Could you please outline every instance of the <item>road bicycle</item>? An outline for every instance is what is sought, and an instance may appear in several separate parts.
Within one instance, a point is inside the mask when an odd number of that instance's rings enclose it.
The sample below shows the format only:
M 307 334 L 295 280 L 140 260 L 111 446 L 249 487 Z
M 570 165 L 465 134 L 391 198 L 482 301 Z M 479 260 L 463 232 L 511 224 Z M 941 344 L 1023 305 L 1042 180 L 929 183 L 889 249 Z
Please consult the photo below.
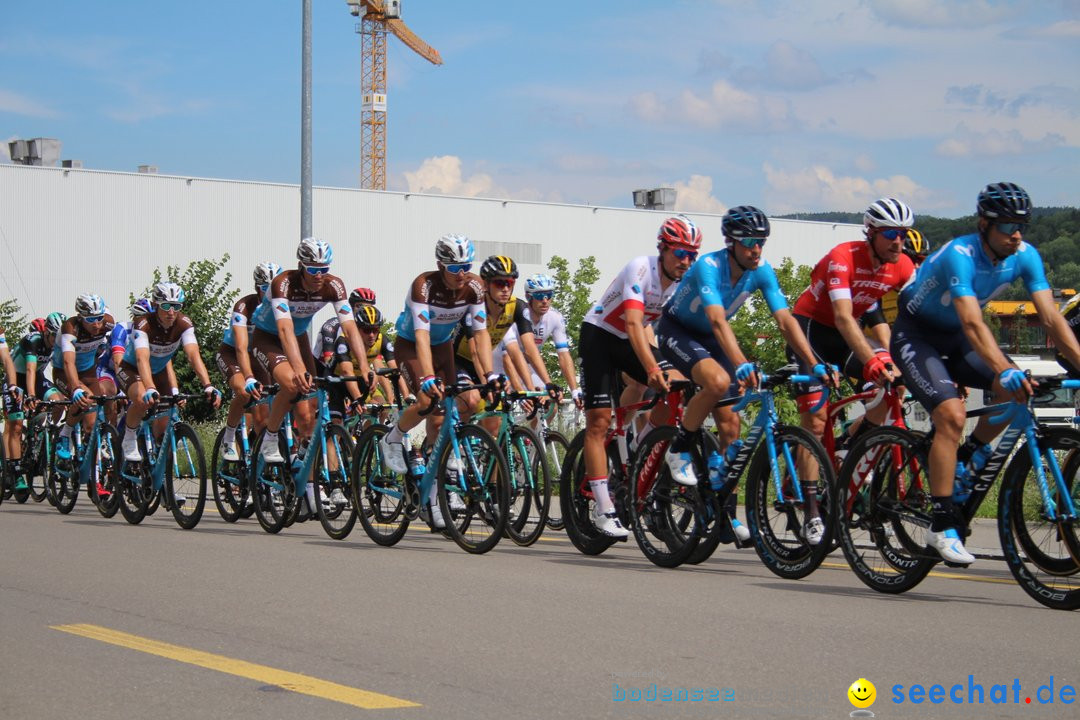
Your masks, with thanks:
M 74 427 L 70 438 L 71 458 L 66 460 L 56 455 L 56 444 L 53 445 L 54 463 L 51 475 L 52 492 L 57 510 L 63 514 L 69 514 L 76 503 L 80 487 L 85 486 L 92 502 L 103 517 L 110 518 L 116 514 L 119 506 L 119 497 L 115 492 L 117 472 L 116 451 L 118 440 L 117 430 L 106 420 L 105 405 L 123 397 L 119 395 L 89 396 L 96 406 L 94 423 L 84 439 L 80 424 Z M 71 412 L 71 404 L 66 411 Z

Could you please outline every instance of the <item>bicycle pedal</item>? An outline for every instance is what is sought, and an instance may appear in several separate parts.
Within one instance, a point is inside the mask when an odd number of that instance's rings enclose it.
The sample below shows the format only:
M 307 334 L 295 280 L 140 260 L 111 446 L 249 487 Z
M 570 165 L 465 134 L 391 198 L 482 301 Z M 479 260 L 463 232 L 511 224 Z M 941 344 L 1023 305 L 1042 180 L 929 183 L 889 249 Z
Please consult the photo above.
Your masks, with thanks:
M 966 564 L 960 563 L 956 563 L 948 561 L 941 559 L 941 562 L 947 567 L 955 569 L 967 569 L 972 566 Z

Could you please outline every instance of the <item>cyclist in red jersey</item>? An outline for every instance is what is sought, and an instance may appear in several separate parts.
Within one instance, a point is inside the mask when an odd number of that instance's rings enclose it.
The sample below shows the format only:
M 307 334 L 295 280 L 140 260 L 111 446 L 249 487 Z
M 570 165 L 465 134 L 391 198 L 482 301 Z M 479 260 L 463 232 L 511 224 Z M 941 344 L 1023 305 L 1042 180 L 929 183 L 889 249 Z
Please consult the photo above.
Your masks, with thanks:
M 794 314 L 815 353 L 821 361 L 838 366 L 847 376 L 881 385 L 898 380 L 900 376 L 883 341 L 890 335 L 887 327 L 874 326 L 872 338 L 864 334 L 859 321 L 888 291 L 900 289 L 914 275 L 914 264 L 902 251 L 909 229 L 914 225 L 914 215 L 906 204 L 893 198 L 882 198 L 871 204 L 864 214 L 864 239 L 840 244 L 817 263 L 812 272 L 810 285 L 795 304 Z M 825 427 L 826 407 L 810 412 L 825 390 L 820 382 L 797 387 L 798 405 L 802 426 L 821 438 Z M 818 516 L 816 498 L 808 497 L 808 519 L 804 526 L 807 541 L 817 545 L 823 535 L 824 525 Z M 887 406 L 882 403 L 868 409 L 859 433 L 884 422 Z M 804 477 L 815 478 L 817 473 L 812 458 L 806 457 L 803 464 Z M 789 347 L 789 359 L 800 364 L 802 373 L 809 374 L 805 361 Z

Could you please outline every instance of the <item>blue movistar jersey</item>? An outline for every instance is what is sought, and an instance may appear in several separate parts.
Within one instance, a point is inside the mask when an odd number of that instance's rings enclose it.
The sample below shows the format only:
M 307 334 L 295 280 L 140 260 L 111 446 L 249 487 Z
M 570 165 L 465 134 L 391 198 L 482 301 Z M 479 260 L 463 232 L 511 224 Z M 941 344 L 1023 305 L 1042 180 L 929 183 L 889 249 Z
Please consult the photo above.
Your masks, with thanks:
M 953 240 L 927 258 L 919 268 L 915 277 L 901 292 L 900 305 L 905 312 L 943 330 L 959 330 L 960 324 L 952 299 L 956 297 L 974 297 L 982 307 L 1003 291 L 1017 278 L 1021 278 L 1029 294 L 1049 288 L 1041 257 L 1034 247 L 1022 241 L 1016 253 L 994 264 L 983 248 L 980 237 L 974 233 Z
M 764 259 L 755 270 L 744 271 L 736 283 L 732 284 L 728 250 L 724 249 L 701 256 L 690 268 L 680 281 L 678 289 L 665 308 L 665 313 L 688 329 L 705 334 L 712 333 L 711 324 L 706 316 L 705 307 L 715 305 L 723 305 L 726 319 L 730 319 L 753 292 L 760 290 L 772 314 L 788 307 L 786 299 L 781 291 L 773 268 Z

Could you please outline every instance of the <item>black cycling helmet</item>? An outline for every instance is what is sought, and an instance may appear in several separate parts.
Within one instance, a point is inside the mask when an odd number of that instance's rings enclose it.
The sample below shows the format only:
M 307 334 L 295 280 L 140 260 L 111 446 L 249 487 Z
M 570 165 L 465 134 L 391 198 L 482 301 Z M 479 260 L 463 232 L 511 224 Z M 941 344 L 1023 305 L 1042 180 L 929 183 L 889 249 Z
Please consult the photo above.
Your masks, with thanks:
M 931 251 L 931 244 L 917 229 L 909 229 L 901 251 L 910 258 L 916 265 L 920 264 Z
M 519 273 L 516 263 L 510 258 L 506 256 L 494 255 L 487 258 L 482 265 L 480 271 L 480 275 L 482 279 L 487 280 L 494 278 L 509 278 L 518 279 Z
M 384 321 L 381 313 L 374 305 L 357 305 L 354 310 L 354 315 L 357 325 L 362 328 L 381 328 Z
M 977 201 L 977 216 L 994 220 L 1003 219 L 1009 219 L 1021 221 L 1029 221 L 1031 217 L 1031 201 L 1027 192 L 1017 184 L 1007 182 L 989 184 L 979 193 Z
M 722 218 L 722 233 L 725 239 L 736 239 L 744 237 L 768 237 L 771 229 L 769 220 L 761 210 L 753 206 L 738 206 L 730 209 Z

